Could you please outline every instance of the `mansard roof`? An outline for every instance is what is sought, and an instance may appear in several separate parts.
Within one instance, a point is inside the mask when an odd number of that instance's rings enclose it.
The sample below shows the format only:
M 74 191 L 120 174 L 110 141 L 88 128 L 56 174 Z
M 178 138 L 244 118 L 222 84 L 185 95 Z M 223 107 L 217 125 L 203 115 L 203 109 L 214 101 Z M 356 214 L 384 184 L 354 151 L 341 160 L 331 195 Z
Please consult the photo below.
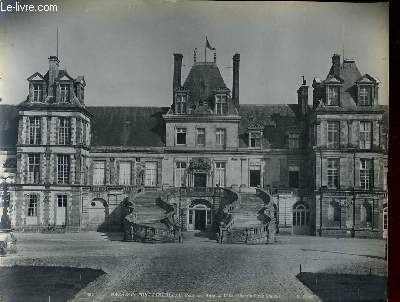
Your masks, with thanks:
M 224 81 L 222 77 L 219 69 L 215 63 L 211 63 L 197 62 L 192 67 L 183 85 L 183 87 L 189 90 L 191 100 L 195 103 L 206 100 L 213 96 L 216 90 L 223 88 L 227 89 Z

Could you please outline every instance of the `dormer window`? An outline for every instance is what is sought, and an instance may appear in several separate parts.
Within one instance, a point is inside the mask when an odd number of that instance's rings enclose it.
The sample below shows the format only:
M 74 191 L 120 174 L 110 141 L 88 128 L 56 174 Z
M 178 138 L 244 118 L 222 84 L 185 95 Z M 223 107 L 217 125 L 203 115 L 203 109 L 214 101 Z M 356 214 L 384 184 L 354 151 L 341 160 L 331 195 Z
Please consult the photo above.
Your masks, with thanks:
M 70 92 L 70 85 L 68 84 L 60 84 L 60 102 L 67 103 L 65 102 L 69 102 Z
M 176 97 L 176 113 L 179 114 L 186 114 L 187 112 L 187 95 L 183 94 L 177 94 Z
M 339 87 L 337 86 L 328 86 L 327 91 L 327 105 L 330 106 L 338 106 L 339 104 Z
M 220 115 L 228 113 L 227 112 L 227 100 L 226 95 L 216 95 L 215 104 L 215 113 Z
M 262 133 L 258 131 L 253 131 L 249 133 L 249 147 L 252 148 L 261 148 L 262 138 Z
M 367 86 L 360 86 L 359 91 L 359 105 L 362 106 L 370 106 L 371 104 L 371 87 Z
M 33 102 L 41 102 L 43 97 L 43 88 L 42 84 L 33 84 Z

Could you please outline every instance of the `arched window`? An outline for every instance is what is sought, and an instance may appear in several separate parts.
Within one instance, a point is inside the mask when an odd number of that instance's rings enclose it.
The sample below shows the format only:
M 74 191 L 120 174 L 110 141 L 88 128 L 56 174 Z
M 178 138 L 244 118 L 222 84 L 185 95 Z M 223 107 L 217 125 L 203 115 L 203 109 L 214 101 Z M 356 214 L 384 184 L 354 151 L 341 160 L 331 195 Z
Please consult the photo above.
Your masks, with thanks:
M 296 226 L 307 226 L 309 222 L 309 209 L 303 204 L 298 204 L 298 205 L 294 207 L 293 214 L 293 225 Z

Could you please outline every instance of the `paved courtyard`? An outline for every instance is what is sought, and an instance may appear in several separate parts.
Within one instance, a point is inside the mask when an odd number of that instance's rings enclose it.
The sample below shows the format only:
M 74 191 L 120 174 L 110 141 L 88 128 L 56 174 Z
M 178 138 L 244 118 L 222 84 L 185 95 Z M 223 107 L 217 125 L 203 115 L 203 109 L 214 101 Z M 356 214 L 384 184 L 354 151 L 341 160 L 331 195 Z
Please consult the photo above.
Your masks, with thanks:
M 100 269 L 107 273 L 98 277 L 75 295 L 74 301 L 101 301 L 152 300 L 156 298 L 162 301 L 175 300 L 203 300 L 207 297 L 211 300 L 245 300 L 272 301 L 275 297 L 282 301 L 317 301 L 320 299 L 296 278 L 301 266 L 302 272 L 374 275 L 384 276 L 387 272 L 384 258 L 384 241 L 367 239 L 349 239 L 323 238 L 303 236 L 279 236 L 275 245 L 221 245 L 205 237 L 197 237 L 192 234 L 187 234 L 183 244 L 145 244 L 120 241 L 120 234 L 105 234 L 93 232 L 81 233 L 55 234 L 17 233 L 18 254 L 0 258 L 0 266 L 22 265 L 27 266 L 61 266 Z

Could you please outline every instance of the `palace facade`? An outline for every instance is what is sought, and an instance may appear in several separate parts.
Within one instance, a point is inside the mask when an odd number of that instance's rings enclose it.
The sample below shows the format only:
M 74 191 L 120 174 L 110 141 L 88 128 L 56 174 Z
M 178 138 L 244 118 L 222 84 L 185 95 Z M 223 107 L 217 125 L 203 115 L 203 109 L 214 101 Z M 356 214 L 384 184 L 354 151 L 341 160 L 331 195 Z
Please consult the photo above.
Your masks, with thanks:
M 183 226 L 185 230 L 210 229 L 215 218 L 214 196 L 203 196 L 201 202 L 196 194 L 218 187 L 245 193 L 255 192 L 255 188 L 262 188 L 272 194 L 279 232 L 284 233 L 319 235 L 377 237 L 384 237 L 387 209 L 386 179 L 387 169 L 387 111 L 378 102 L 378 80 L 367 74 L 361 74 L 353 60 L 342 60 L 336 53 L 332 58 L 332 66 L 324 80 L 315 77 L 312 84 L 312 104 L 309 104 L 309 87 L 304 79 L 298 90 L 298 103 L 275 105 L 260 104 L 256 105 L 239 104 L 239 76 L 240 54 L 233 55 L 233 78 L 232 89 L 228 88 L 221 74 L 215 59 L 211 62 L 198 62 L 195 55 L 193 64 L 187 78 L 182 82 L 181 75 L 183 54 L 174 54 L 173 93 L 170 107 L 149 107 L 85 106 L 85 80 L 82 76 L 74 77 L 60 67 L 58 57 L 49 57 L 49 70 L 44 74 L 37 72 L 28 78 L 28 98 L 17 106 L 0 105 L 0 145 L 1 175 L 13 178 L 10 194 L 11 203 L 9 209 L 12 227 L 17 230 L 40 230 L 54 227 L 72 231 L 100 229 L 119 229 L 126 214 L 126 203 L 134 204 L 143 191 L 156 192 L 173 188 L 185 188 L 185 198 L 179 198 L 179 211 L 183 213 Z

